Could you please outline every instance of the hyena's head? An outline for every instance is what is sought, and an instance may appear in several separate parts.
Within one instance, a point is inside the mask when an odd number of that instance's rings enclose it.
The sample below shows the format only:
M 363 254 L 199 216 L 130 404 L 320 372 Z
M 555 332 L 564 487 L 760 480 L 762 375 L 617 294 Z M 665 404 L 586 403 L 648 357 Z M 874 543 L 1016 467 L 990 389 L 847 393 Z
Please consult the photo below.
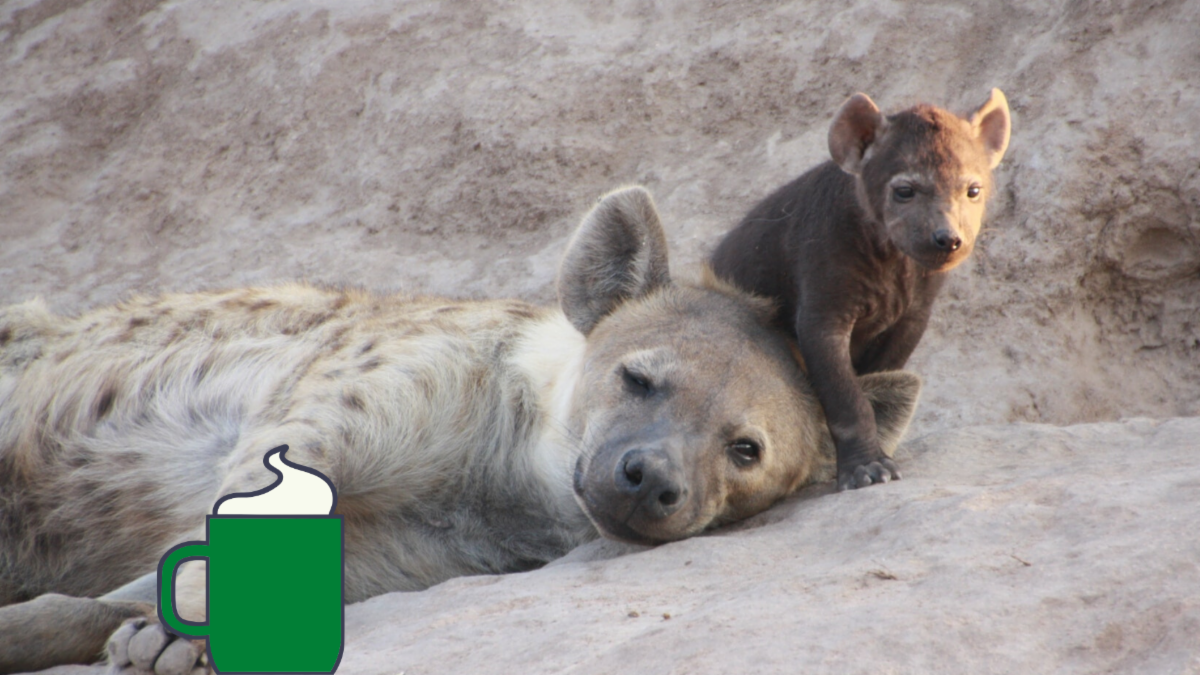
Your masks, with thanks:
M 577 501 L 603 535 L 647 544 L 683 538 L 715 525 L 756 514 L 815 476 L 825 477 L 833 463 L 832 445 L 820 407 L 797 362 L 787 334 L 771 327 L 772 306 L 708 276 L 696 285 L 673 284 L 669 276 L 665 236 L 648 192 L 632 188 L 609 194 L 585 219 L 567 251 L 559 277 L 560 302 L 568 318 L 587 338 L 586 354 L 567 425 L 581 446 L 573 480 Z M 920 386 L 915 374 L 895 372 L 864 377 L 861 382 L 874 404 L 882 442 L 889 452 L 896 446 L 914 410 Z
M 845 171 L 858 177 L 858 200 L 875 222 L 882 223 L 891 241 L 920 265 L 935 272 L 951 269 L 969 256 L 982 223 L 986 201 L 992 189 L 992 171 L 1002 159 L 1010 138 L 1010 116 L 1007 102 L 1001 90 L 993 89 L 988 100 L 966 120 L 934 106 L 922 105 L 885 117 L 865 94 L 855 94 L 843 104 L 831 126 L 828 139 L 832 159 Z

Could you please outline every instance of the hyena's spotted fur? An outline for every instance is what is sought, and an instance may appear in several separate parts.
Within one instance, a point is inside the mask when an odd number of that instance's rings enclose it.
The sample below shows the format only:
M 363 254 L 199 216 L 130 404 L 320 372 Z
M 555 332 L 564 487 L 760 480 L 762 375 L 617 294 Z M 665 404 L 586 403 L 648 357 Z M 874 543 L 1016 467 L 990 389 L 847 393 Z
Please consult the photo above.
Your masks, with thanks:
M 560 308 L 541 308 L 514 301 L 469 302 L 292 286 L 138 299 L 71 319 L 53 316 L 35 301 L 0 312 L 0 604 L 26 601 L 1 610 L 0 672 L 95 658 L 109 632 L 108 654 L 114 665 L 171 675 L 191 673 L 200 653 L 196 645 L 168 637 L 153 616 L 154 572 L 159 557 L 176 542 L 203 538 L 204 517 L 219 496 L 262 488 L 275 480 L 261 462 L 265 451 L 287 443 L 289 459 L 329 475 L 338 490 L 337 512 L 345 517 L 345 598 L 349 603 L 386 591 L 419 589 L 458 575 L 524 570 L 543 564 L 600 533 L 631 541 L 666 542 L 757 512 L 832 466 L 832 447 L 823 419 L 783 333 L 772 328 L 770 306 L 712 278 L 690 285 L 670 281 L 664 234 L 647 192 L 632 188 L 609 195 L 587 216 L 570 245 L 559 276 Z M 883 446 L 894 449 L 914 409 L 920 381 L 906 373 L 887 373 L 862 382 L 876 406 Z M 196 621 L 205 617 L 203 562 L 181 570 L 175 591 L 182 616 Z
M 453 575 L 519 569 L 549 560 L 589 536 L 590 528 L 569 493 L 569 467 L 559 460 L 559 475 L 546 475 L 535 452 L 495 458 L 482 476 L 462 473 L 473 452 L 522 450 L 538 424 L 539 396 L 522 364 L 522 347 L 548 333 L 570 345 L 583 339 L 560 314 L 514 301 L 470 303 L 291 286 L 135 300 L 69 320 L 56 319 L 34 302 L 0 314 L 0 332 L 10 329 L 2 387 L 4 424 L 0 438 L 0 508 L 8 517 L 0 522 L 0 599 L 11 603 L 50 590 L 81 596 L 99 596 L 154 566 L 161 552 L 202 523 L 220 487 L 259 487 L 270 482 L 260 459 L 267 446 L 289 443 L 289 459 L 322 469 L 334 480 L 351 535 L 387 514 L 404 514 L 400 537 L 373 542 L 369 557 L 353 545 L 348 564 L 371 569 L 369 574 L 349 574 L 348 601 L 387 590 L 422 588 Z M 504 535 L 476 540 L 473 547 L 444 545 L 459 530 L 453 526 L 475 507 L 462 496 L 487 504 L 485 528 Z M 325 454 L 355 448 L 332 462 Z M 505 525 L 519 513 L 525 527 Z M 471 551 L 449 558 L 444 551 Z

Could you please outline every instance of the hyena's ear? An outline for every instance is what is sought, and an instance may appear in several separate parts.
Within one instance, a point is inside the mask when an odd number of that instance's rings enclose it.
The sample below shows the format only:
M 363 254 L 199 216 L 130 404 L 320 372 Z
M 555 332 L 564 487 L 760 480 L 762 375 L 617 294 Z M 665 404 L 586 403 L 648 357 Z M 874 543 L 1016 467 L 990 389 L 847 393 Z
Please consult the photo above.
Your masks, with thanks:
M 1005 96 L 999 89 L 993 88 L 988 99 L 969 119 L 977 138 L 979 138 L 988 154 L 990 168 L 994 169 L 1002 159 L 1010 140 L 1011 124 L 1009 107 Z
M 858 381 L 867 399 L 873 407 L 879 440 L 882 450 L 890 457 L 894 452 L 910 423 L 916 408 L 922 384 L 920 377 L 914 373 L 906 371 L 889 371 L 859 376 Z
M 583 220 L 568 246 L 559 271 L 558 292 L 561 307 L 572 324 L 586 336 L 597 324 L 626 300 L 639 297 L 670 282 L 665 235 L 651 196 L 643 187 L 630 187 L 607 194 Z
M 862 93 L 856 93 L 841 106 L 828 132 L 828 144 L 832 159 L 846 172 L 857 176 L 861 171 L 864 156 L 869 146 L 882 134 L 886 121 L 879 109 L 869 97 Z

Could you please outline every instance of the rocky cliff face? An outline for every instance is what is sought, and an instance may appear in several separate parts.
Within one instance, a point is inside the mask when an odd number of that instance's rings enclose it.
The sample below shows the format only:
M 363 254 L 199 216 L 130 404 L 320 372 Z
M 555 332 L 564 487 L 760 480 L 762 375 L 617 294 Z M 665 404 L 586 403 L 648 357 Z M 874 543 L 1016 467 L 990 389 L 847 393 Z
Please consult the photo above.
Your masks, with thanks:
M 1177 463 L 1187 476 L 1196 472 L 1195 434 L 1166 451 L 1147 423 L 1059 431 L 1015 423 L 1065 424 L 1200 414 L 1200 2 L 1180 1 L 883 3 L 491 0 L 433 1 L 12 0 L 0 14 L 0 303 L 41 295 L 59 311 L 74 311 L 142 292 L 195 289 L 296 279 L 467 296 L 515 295 L 550 302 L 558 255 L 578 218 L 597 196 L 620 184 L 644 183 L 658 196 L 678 270 L 696 265 L 753 202 L 826 156 L 825 132 L 843 98 L 862 90 L 888 110 L 924 100 L 966 112 L 999 86 L 1013 105 L 1013 142 L 1000 169 L 986 232 L 971 262 L 955 271 L 911 367 L 926 377 L 926 392 L 911 438 L 945 460 L 913 462 L 903 483 L 854 495 L 811 494 L 773 514 L 778 531 L 836 538 L 849 521 L 860 537 L 918 541 L 935 527 L 919 518 L 889 517 L 966 484 L 983 505 L 1027 503 L 1029 532 L 1000 517 L 977 526 L 1014 545 L 982 563 L 988 537 L 939 540 L 940 563 L 906 551 L 883 560 L 849 549 L 826 561 L 838 583 L 866 588 L 855 603 L 890 596 L 895 606 L 837 605 L 846 597 L 805 576 L 810 554 L 762 547 L 757 530 L 740 530 L 635 556 L 499 580 L 473 581 L 371 605 L 426 608 L 462 605 L 446 626 L 467 622 L 489 588 L 539 589 L 530 605 L 554 598 L 540 621 L 560 620 L 583 643 L 627 645 L 606 653 L 629 662 L 653 652 L 662 672 L 699 670 L 718 654 L 777 653 L 780 667 L 849 663 L 813 646 L 885 656 L 919 652 L 927 629 L 958 649 L 925 653 L 944 672 L 1015 672 L 1035 647 L 1060 655 L 1030 672 L 1088 671 L 1126 662 L 1123 672 L 1197 672 L 1194 650 L 1161 670 L 1136 655 L 1200 622 L 1196 586 L 1147 585 L 1148 596 L 1110 594 L 1139 574 L 1196 581 L 1194 540 L 1185 524 L 1135 545 L 1107 539 L 1109 526 L 1133 527 L 1161 508 L 1199 508 L 1195 487 L 1184 476 L 1164 504 L 1140 503 L 1150 468 L 1128 465 L 1103 482 L 1080 468 L 1108 429 L 1118 430 L 1109 456 Z M 701 605 L 627 601 L 621 576 L 645 564 L 638 583 L 660 583 L 675 572 L 657 568 L 709 545 L 743 552 L 684 584 L 728 599 L 727 615 L 711 609 L 693 662 L 655 647 L 656 629 L 684 644 L 683 616 Z M 964 556 L 1009 575 L 1051 573 L 1035 604 L 1006 604 L 1003 582 L 959 570 L 957 592 L 917 582 L 923 569 L 954 569 Z M 602 631 L 575 616 L 567 599 L 594 584 L 593 596 L 645 615 Z M 1054 540 L 1055 524 L 1085 517 L 1096 502 L 1104 499 L 1109 516 L 1032 558 L 1016 542 Z M 778 606 L 738 604 L 754 583 L 716 592 L 748 568 L 762 583 L 788 586 Z M 810 616 L 777 623 L 788 607 L 864 626 L 903 605 L 884 631 L 845 631 Z M 1014 457 L 997 480 L 974 440 Z M 438 633 L 401 632 L 384 640 L 436 646 Z M 1000 652 L 992 667 L 956 667 L 954 659 Z M 972 590 L 982 593 L 968 615 L 950 609 Z M 1022 495 L 1012 486 L 1044 480 L 1048 494 Z M 922 661 L 899 661 L 896 672 L 937 672 Z M 498 653 L 517 626 L 492 627 Z M 1132 570 L 1121 578 L 1088 573 L 1114 565 Z M 1110 625 L 1090 619 L 1099 604 L 1112 612 Z M 591 660 L 585 650 L 546 671 Z M 937 519 L 979 511 L 950 505 Z M 1068 641 L 1040 637 L 1056 629 L 1072 633 Z M 1037 453 L 1047 443 L 1068 455 Z
M 845 3 L 694 2 L 153 2 L 8 2 L 0 11 L 0 138 L 5 151 L 0 161 L 0 302 L 41 294 L 64 311 L 113 301 L 137 291 L 225 286 L 296 278 L 464 295 L 512 294 L 550 301 L 557 255 L 580 214 L 595 197 L 620 184 L 644 183 L 654 191 L 665 214 L 679 268 L 694 265 L 758 198 L 827 156 L 823 135 L 844 97 L 860 89 L 892 110 L 922 100 L 968 112 L 998 85 L 1013 103 L 1015 137 L 1000 171 L 988 229 L 972 263 L 958 271 L 912 364 L 929 382 L 918 431 L 1009 421 L 1066 423 L 1142 415 L 1200 415 L 1200 79 L 1200 5 L 1194 2 Z

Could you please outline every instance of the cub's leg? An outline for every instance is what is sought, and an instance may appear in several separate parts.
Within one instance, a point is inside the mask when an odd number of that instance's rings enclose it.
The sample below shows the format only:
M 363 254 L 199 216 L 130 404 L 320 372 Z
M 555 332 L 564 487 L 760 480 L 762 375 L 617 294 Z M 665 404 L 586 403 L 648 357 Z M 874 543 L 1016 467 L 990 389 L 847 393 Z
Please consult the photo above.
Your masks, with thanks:
M 836 446 L 837 480 L 838 490 L 854 489 L 901 478 L 898 466 L 883 451 L 879 441 L 874 411 L 858 383 L 850 356 L 851 323 L 845 320 L 832 326 L 823 324 L 816 311 L 797 312 L 796 329 L 800 350 L 814 389 L 825 412 L 828 428 Z

